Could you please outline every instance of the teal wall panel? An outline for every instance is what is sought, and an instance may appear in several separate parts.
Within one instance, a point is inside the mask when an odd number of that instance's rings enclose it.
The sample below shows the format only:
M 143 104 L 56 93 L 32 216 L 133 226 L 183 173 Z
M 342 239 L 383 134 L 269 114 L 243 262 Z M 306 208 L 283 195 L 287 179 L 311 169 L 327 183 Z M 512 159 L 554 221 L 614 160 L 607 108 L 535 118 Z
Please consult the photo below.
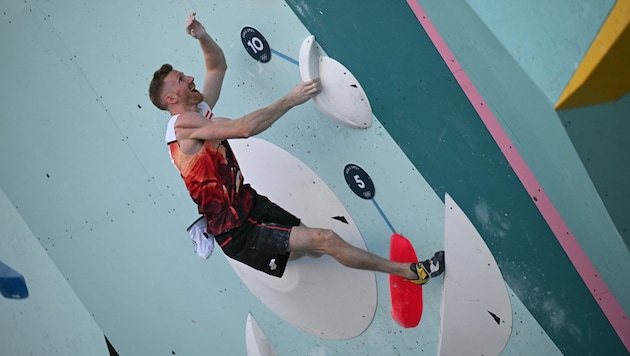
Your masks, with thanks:
M 6 299 L 0 295 L 0 354 L 9 356 L 48 355 L 85 355 L 104 356 L 109 355 L 103 333 L 55 265 L 9 200 L 4 191 L 0 188 L 0 260 L 23 275 L 30 295 L 24 299 Z
M 538 182 L 597 271 L 595 275 L 584 276 L 604 280 L 607 286 L 603 292 L 600 287 L 596 294 L 615 298 L 627 316 L 630 306 L 630 285 L 619 271 L 630 271 L 630 254 L 621 236 L 627 240 L 627 232 L 623 230 L 625 205 L 628 200 L 627 184 L 617 183 L 628 180 L 624 170 L 616 168 L 614 163 L 622 160 L 629 144 L 620 142 L 617 135 L 602 137 L 601 132 L 613 130 L 618 133 L 623 132 L 624 120 L 630 113 L 624 99 L 612 104 L 564 112 L 556 112 L 553 104 L 520 64 L 516 62 L 488 28 L 468 5 L 452 3 L 439 6 L 432 2 L 422 2 L 423 7 L 466 72 Z M 585 160 L 585 152 L 598 152 L 596 166 Z M 576 136 L 572 128 L 564 124 L 569 122 L 577 124 L 581 132 Z M 546 11 L 559 13 L 554 4 L 550 4 Z M 599 119 L 608 120 L 599 129 L 595 123 Z M 623 316 L 616 312 L 612 316 L 623 323 Z M 614 222 L 611 217 L 621 217 Z
M 65 2 L 33 1 L 15 9 L 10 3 L 2 20 L 2 73 L 12 84 L 2 86 L 2 106 L 11 107 L 0 124 L 0 160 L 2 167 L 0 182 L 9 199 L 120 355 L 191 354 L 245 354 L 244 336 L 246 316 L 251 311 L 280 354 L 305 354 L 310 352 L 363 353 L 370 349 L 386 354 L 398 349 L 424 349 L 433 354 L 437 346 L 440 284 L 426 288 L 425 297 L 428 302 L 422 327 L 408 332 L 394 325 L 389 315 L 387 276 L 379 275 L 379 303 L 372 329 L 352 340 L 335 342 L 304 334 L 269 311 L 239 280 L 219 250 L 208 262 L 196 256 L 184 229 L 198 216 L 178 174 L 170 162 L 163 138 L 168 115 L 152 107 L 146 95 L 151 73 L 166 61 L 199 78 L 203 71 L 199 46 L 182 30 L 187 13 L 194 10 L 223 47 L 230 67 L 216 112 L 220 116 L 239 117 L 286 94 L 300 79 L 297 66 L 277 56 L 267 66 L 251 60 L 240 43 L 239 32 L 245 24 L 260 29 L 276 50 L 294 56 L 308 33 L 286 5 L 279 1 L 252 6 L 249 1 L 211 4 L 167 1 L 159 4 Z M 410 216 L 398 215 L 391 221 L 426 253 L 439 248 L 443 225 L 443 205 L 426 184 L 418 181 L 418 173 L 379 124 L 369 131 L 356 131 L 338 127 L 309 104 L 293 110 L 263 137 L 293 153 L 320 174 L 344 202 L 359 225 L 370 251 L 387 256 L 390 231 L 375 207 L 352 194 L 341 172 L 348 161 L 363 165 L 377 184 L 379 202 L 385 211 L 425 209 L 429 222 L 420 225 Z M 41 108 L 23 120 L 19 109 L 31 107 L 35 103 Z M 539 330 L 530 315 L 523 314 L 530 329 Z M 382 163 L 371 160 L 381 154 L 388 156 Z M 551 342 L 540 334 L 545 346 Z
M 583 58 L 616 2 L 612 0 L 595 2 L 589 1 L 556 1 L 552 4 L 544 1 L 483 1 L 469 0 L 470 8 L 488 30 L 487 37 L 495 37 L 504 51 L 512 60 L 518 71 L 529 77 L 536 88 L 530 91 L 540 91 L 552 105 L 556 103 Z M 630 194 L 625 183 L 629 177 L 628 172 L 616 163 L 630 149 L 630 145 L 620 137 L 615 137 L 614 133 L 627 132 L 627 118 L 630 114 L 627 103 L 629 99 L 624 98 L 608 105 L 598 105 L 581 110 L 559 111 L 557 115 L 543 114 L 539 116 L 562 122 L 586 169 L 626 245 L 630 246 L 630 236 L 627 219 L 629 208 Z
M 440 283 L 424 286 L 425 310 L 419 328 L 403 330 L 390 319 L 387 276 L 377 274 L 379 297 L 375 319 L 365 333 L 351 340 L 331 341 L 301 332 L 270 312 L 240 281 L 219 250 L 207 262 L 196 256 L 184 230 L 197 215 L 179 176 L 170 163 L 163 139 L 167 115 L 152 107 L 146 95 L 151 73 L 166 61 L 199 79 L 203 72 L 198 44 L 183 32 L 186 14 L 194 10 L 223 48 L 230 64 L 221 99 L 215 109 L 218 116 L 237 117 L 267 104 L 289 91 L 300 79 L 297 65 L 276 55 L 266 65 L 249 58 L 238 38 L 242 26 L 252 26 L 263 32 L 273 49 L 296 59 L 301 42 L 310 34 L 285 2 L 219 1 L 162 1 L 143 4 L 117 0 L 101 3 L 76 0 L 61 2 L 37 1 L 2 3 L 0 13 L 1 69 L 5 82 L 0 88 L 0 104 L 7 109 L 0 123 L 0 184 L 10 202 L 87 310 L 121 355 L 190 354 L 245 354 L 244 330 L 247 313 L 252 313 L 279 354 L 437 354 Z M 352 130 L 338 126 L 309 103 L 290 112 L 261 137 L 291 152 L 319 174 L 347 207 L 371 251 L 386 257 L 391 230 L 373 204 L 357 197 L 348 188 L 341 172 L 346 163 L 357 163 L 368 171 L 376 185 L 376 201 L 395 229 L 408 236 L 421 256 L 442 246 L 443 220 L 442 192 L 453 190 L 461 197 L 477 196 L 478 200 L 465 202 L 469 214 L 480 226 L 496 251 L 509 243 L 497 237 L 525 223 L 510 212 L 517 199 L 508 197 L 505 210 L 486 198 L 492 189 L 481 187 L 477 176 L 489 169 L 502 175 L 510 172 L 484 140 L 460 133 L 479 129 L 468 103 L 448 97 L 462 98 L 446 68 L 441 68 L 426 38 L 413 45 L 397 42 L 402 37 L 416 37 L 420 30 L 411 14 L 397 3 L 388 11 L 363 12 L 371 26 L 364 31 L 365 21 L 348 15 L 341 22 L 354 28 L 347 32 L 333 32 L 337 23 L 330 25 L 331 35 L 320 37 L 332 56 L 347 65 L 367 88 L 377 120 L 369 130 Z M 537 321 L 521 302 L 523 284 L 512 283 L 516 288 L 510 291 L 516 324 L 505 354 L 561 354 L 541 325 L 548 329 L 548 319 Z M 444 128 L 432 121 L 446 110 L 432 103 L 412 113 L 399 113 L 417 102 L 421 90 L 423 101 L 434 101 L 459 114 L 444 116 Z M 337 9 L 301 7 L 304 23 L 321 21 Z M 517 259 L 512 262 L 506 251 L 495 256 L 510 272 L 531 266 Z M 391 127 L 409 127 L 410 120 L 428 132 L 418 130 L 396 142 Z M 426 65 L 420 82 L 403 70 L 406 60 L 411 67 Z M 437 172 L 455 166 L 459 175 L 434 184 Z M 456 155 L 451 144 L 476 154 L 464 157 Z M 362 52 L 354 56 L 339 50 L 342 46 Z M 367 66 L 395 52 L 375 69 Z M 482 165 L 469 175 L 469 161 Z M 451 155 L 452 162 L 438 162 L 445 153 Z M 409 149 L 422 141 L 427 150 Z M 434 170 L 431 185 L 423 175 Z M 57 291 L 42 280 L 41 289 Z M 471 190 L 471 181 L 478 186 L 480 194 Z M 529 243 L 528 235 L 515 246 Z M 1 214 L 11 221 L 15 215 Z
M 529 75 L 531 79 L 547 97 L 550 102 L 556 103 L 609 13 L 616 0 L 594 1 L 583 1 L 563 0 L 550 3 L 544 0 L 524 1 L 515 0 L 505 1 L 490 1 L 468 0 L 466 1 L 505 49 L 512 59 Z
M 630 157 L 630 144 L 626 137 L 630 129 L 630 95 L 627 95 L 612 103 L 558 112 L 560 119 L 564 126 L 601 197 L 611 218 L 614 222 L 627 249 L 630 249 L 630 193 L 627 182 L 630 175 L 630 165 L 626 157 Z
M 564 353 L 578 352 L 595 353 L 603 349 L 618 353 L 625 349 L 532 201 L 514 173 L 417 20 L 405 3 L 371 4 L 348 2 L 333 5 L 323 2 L 288 1 L 328 54 L 344 63 L 363 85 L 373 105 L 373 112 L 440 197 L 447 191 L 471 218 L 495 256 L 507 282 Z M 387 27 L 388 31 L 373 31 L 378 26 Z M 571 324 L 572 331 L 567 332 L 561 326 Z

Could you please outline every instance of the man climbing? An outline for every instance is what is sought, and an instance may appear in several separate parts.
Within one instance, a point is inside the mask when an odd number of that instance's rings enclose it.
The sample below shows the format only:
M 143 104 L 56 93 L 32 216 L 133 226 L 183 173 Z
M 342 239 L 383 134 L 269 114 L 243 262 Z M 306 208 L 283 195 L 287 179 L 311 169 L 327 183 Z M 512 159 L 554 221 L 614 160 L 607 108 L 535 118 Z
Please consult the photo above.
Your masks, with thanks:
M 244 184 L 239 166 L 227 139 L 243 139 L 263 132 L 293 107 L 304 103 L 319 93 L 321 89 L 318 79 L 297 84 L 288 94 L 271 104 L 237 119 L 215 117 L 212 111 L 219 97 L 227 66 L 222 50 L 192 13 L 186 20 L 186 32 L 199 41 L 203 55 L 206 71 L 201 93 L 195 86 L 194 78 L 174 69 L 171 65 L 165 64 L 155 72 L 149 88 L 150 99 L 156 107 L 169 112 L 172 116 L 168 124 L 166 138 L 172 158 L 200 212 L 208 221 L 207 228 L 227 256 L 268 274 L 281 277 L 288 261 L 306 255 L 314 257 L 326 254 L 348 267 L 398 275 L 416 284 L 423 284 L 444 271 L 444 253 L 440 250 L 431 258 L 419 263 L 399 263 L 378 256 L 349 244 L 332 230 L 306 227 L 299 219 L 260 195 L 249 184 Z

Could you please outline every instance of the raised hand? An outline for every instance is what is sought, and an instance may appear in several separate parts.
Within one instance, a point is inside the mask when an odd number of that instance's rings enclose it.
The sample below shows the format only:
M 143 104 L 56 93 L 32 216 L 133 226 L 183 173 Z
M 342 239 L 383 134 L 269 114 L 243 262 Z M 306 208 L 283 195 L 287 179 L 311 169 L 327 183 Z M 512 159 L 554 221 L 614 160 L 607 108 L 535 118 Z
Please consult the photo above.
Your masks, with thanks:
M 193 13 L 189 14 L 186 20 L 186 32 L 194 38 L 199 39 L 207 35 L 207 33 L 203 25 L 195 18 L 196 14 L 197 13 Z

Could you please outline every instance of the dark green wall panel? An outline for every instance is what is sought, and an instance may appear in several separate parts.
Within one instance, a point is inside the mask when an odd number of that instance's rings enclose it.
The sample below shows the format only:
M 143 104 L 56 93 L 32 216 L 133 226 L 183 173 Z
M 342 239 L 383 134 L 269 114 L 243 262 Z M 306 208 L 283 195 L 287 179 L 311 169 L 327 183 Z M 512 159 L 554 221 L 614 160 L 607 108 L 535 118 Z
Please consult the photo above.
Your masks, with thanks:
M 289 0 L 288 3 L 327 53 L 350 69 L 363 86 L 370 100 L 374 114 L 441 198 L 448 192 L 458 203 L 478 229 L 497 260 L 506 281 L 562 351 L 566 354 L 624 353 L 625 349 L 529 196 L 420 24 L 405 2 L 357 1 L 330 2 Z

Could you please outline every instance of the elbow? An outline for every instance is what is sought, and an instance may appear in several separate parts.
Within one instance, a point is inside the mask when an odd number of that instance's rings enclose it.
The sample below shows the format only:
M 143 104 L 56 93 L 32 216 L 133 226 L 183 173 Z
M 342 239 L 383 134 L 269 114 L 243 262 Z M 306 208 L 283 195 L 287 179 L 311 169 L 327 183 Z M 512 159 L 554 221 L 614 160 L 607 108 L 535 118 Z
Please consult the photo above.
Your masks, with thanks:
M 261 132 L 260 131 L 257 127 L 247 127 L 246 129 L 242 130 L 241 134 L 241 138 L 245 139 L 256 135 Z
M 252 124 L 247 122 L 247 120 L 241 120 L 237 134 L 239 138 L 241 138 L 245 139 L 255 135 L 255 129 Z
M 210 72 L 218 74 L 224 77 L 227 71 L 227 64 L 223 63 L 215 63 L 212 67 L 208 67 L 207 70 L 208 73 L 211 73 Z
M 212 69 L 213 71 L 221 73 L 224 75 L 227 71 L 228 68 L 225 60 L 224 60 L 217 63 L 215 63 Z
M 228 67 L 226 59 L 222 52 L 221 53 L 220 59 L 215 63 L 215 69 L 224 73 L 227 72 Z

